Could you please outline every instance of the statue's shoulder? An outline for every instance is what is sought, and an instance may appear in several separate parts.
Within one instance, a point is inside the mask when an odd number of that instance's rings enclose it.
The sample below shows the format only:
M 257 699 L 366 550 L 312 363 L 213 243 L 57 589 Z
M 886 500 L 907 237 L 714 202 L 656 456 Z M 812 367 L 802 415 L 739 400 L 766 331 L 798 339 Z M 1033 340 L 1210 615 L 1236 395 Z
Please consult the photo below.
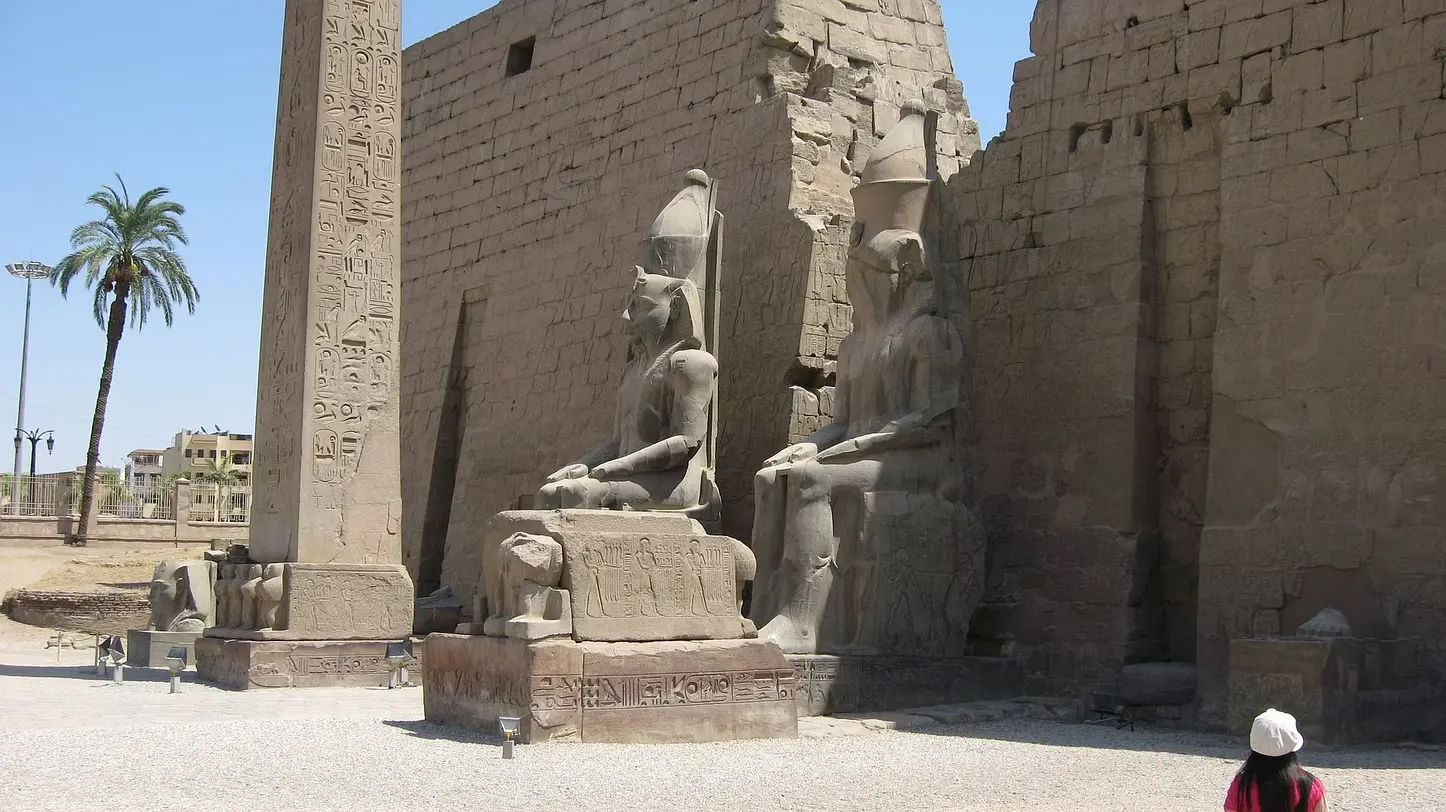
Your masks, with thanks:
M 716 358 L 706 351 L 701 349 L 686 349 L 674 353 L 670 359 L 670 368 L 675 375 L 679 375 L 689 378 L 710 378 L 717 375 L 719 367 Z

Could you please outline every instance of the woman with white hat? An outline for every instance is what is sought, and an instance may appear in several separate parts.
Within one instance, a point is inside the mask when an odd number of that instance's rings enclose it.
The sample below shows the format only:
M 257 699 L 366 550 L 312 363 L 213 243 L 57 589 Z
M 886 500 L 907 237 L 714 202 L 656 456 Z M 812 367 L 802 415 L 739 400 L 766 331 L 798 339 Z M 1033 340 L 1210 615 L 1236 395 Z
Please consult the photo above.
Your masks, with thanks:
M 1224 805 L 1225 812 L 1328 812 L 1323 783 L 1300 766 L 1297 755 L 1304 743 L 1293 715 L 1271 708 L 1255 718 L 1250 736 L 1251 753 L 1231 784 Z

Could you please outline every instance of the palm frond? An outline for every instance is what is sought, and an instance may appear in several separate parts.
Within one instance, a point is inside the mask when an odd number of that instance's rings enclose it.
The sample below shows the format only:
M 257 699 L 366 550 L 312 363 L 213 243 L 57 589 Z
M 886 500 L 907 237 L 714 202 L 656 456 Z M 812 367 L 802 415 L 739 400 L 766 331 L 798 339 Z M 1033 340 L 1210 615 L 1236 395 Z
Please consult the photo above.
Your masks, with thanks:
M 85 286 L 93 292 L 93 314 L 98 324 L 104 329 L 110 295 L 126 295 L 130 300 L 129 326 L 137 330 L 144 326 L 153 309 L 159 310 L 167 325 L 173 324 L 175 305 L 183 303 L 192 314 L 200 296 L 176 247 L 189 243 L 180 220 L 186 209 L 178 202 L 164 199 L 170 190 L 159 186 L 146 191 L 133 202 L 124 181 L 116 175 L 118 189 L 106 184 L 87 199 L 105 213 L 101 218 L 78 226 L 71 234 L 72 253 L 58 262 L 50 279 L 66 296 L 72 283 L 83 274 Z

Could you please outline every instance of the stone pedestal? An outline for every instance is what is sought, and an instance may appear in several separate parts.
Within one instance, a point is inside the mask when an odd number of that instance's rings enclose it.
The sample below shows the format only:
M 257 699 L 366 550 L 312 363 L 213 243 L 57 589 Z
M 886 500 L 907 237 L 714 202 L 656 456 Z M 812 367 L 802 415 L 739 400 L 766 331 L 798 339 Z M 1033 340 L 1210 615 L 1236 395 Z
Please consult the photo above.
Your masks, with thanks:
M 205 630 L 206 637 L 257 640 L 372 640 L 395 641 L 408 637 L 412 631 L 414 606 L 413 587 L 404 565 L 326 564 L 291 563 L 280 565 L 279 584 L 272 588 L 260 587 L 270 579 L 240 577 L 232 589 L 233 579 L 222 577 L 223 625 Z M 277 593 L 274 605 L 266 596 L 268 592 Z M 237 604 L 233 612 L 226 602 Z
M 481 564 L 488 576 L 480 581 L 486 588 L 475 596 L 473 633 L 520 636 L 504 629 L 511 616 L 505 594 L 519 585 L 508 581 L 503 552 L 505 543 L 519 534 L 554 539 L 561 547 L 566 564 L 557 583 L 569 602 L 567 627 L 544 631 L 544 636 L 564 634 L 579 640 L 606 642 L 640 642 L 739 638 L 752 634 L 755 626 L 739 614 L 741 585 L 755 574 L 754 556 L 744 543 L 729 537 L 708 535 L 700 523 L 681 512 L 570 510 L 504 511 L 490 521 L 483 536 Z M 484 607 L 494 621 L 493 627 L 475 625 L 483 618 Z
M 1236 639 L 1230 645 L 1229 724 L 1232 733 L 1248 733 L 1255 716 L 1270 706 L 1295 715 L 1306 740 L 1324 744 L 1345 743 L 1353 740 L 1356 727 L 1356 694 L 1362 687 L 1362 673 L 1366 658 L 1367 641 L 1342 638 L 1333 640 L 1311 639 Z
M 882 711 L 941 704 L 1013 698 L 1022 694 L 1024 681 L 1017 662 L 1000 658 L 978 657 L 951 658 L 875 655 L 786 655 L 796 674 L 796 694 L 799 716 L 806 716 L 863 711 Z
M 776 646 L 753 640 L 676 641 L 641 643 L 575 642 L 566 638 L 533 642 L 495 637 L 433 634 L 427 640 L 423 698 L 427 721 L 496 732 L 498 715 L 522 717 L 522 742 L 563 741 L 638 743 L 698 742 L 797 736 L 794 670 Z
M 195 645 L 197 640 L 203 636 L 200 632 L 166 632 L 147 629 L 132 629 L 127 632 L 126 653 L 126 665 L 132 667 L 169 668 L 166 658 L 172 647 L 184 647 L 187 652 L 187 666 L 196 664 Z
M 391 673 L 386 660 L 387 641 L 260 641 L 208 638 L 198 639 L 195 649 L 197 668 L 203 680 L 229 689 L 335 687 L 379 687 L 388 685 Z

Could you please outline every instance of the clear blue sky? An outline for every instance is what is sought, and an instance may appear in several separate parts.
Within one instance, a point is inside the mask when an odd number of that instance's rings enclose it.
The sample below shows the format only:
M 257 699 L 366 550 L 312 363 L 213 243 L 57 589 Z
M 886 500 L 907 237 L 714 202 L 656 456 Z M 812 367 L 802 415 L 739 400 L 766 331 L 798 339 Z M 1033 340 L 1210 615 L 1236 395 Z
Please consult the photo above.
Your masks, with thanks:
M 84 199 L 120 172 L 133 194 L 163 184 L 188 209 L 183 221 L 192 241 L 184 255 L 203 296 L 195 316 L 181 315 L 170 330 L 158 319 L 122 339 L 102 447 L 102 463 L 116 466 L 135 447 L 165 448 L 177 430 L 206 426 L 250 433 L 254 424 L 257 355 L 283 2 L 279 0 L 69 0 L 46 2 L 0 1 L 0 47 L 6 75 L 0 95 L 0 264 L 33 258 L 52 264 L 67 252 L 70 229 L 95 215 Z M 40 447 L 39 471 L 67 470 L 83 463 L 105 338 L 92 319 L 87 293 L 73 289 L 69 301 L 43 281 L 34 288 L 26 428 L 55 430 L 57 441 L 52 458 Z M 1033 3 L 1022 0 L 943 0 L 955 67 L 986 139 L 1003 127 L 1013 63 L 1028 53 L 1027 29 Z M 9 470 L 18 386 L 24 283 L 0 273 L 0 470 Z M 404 0 L 403 39 L 409 45 L 495 4 L 490 0 Z

